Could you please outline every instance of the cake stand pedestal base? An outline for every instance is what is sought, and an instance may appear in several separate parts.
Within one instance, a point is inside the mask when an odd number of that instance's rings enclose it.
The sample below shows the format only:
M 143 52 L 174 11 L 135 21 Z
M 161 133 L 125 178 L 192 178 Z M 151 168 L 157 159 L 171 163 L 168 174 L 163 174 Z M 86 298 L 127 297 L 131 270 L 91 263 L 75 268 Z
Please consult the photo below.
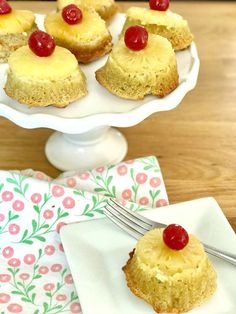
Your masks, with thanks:
M 67 134 L 59 132 L 54 132 L 49 138 L 46 144 L 45 149 L 46 156 L 50 163 L 60 170 L 64 171 L 71 170 L 77 170 L 82 171 L 106 165 L 115 164 L 123 160 L 127 152 L 127 142 L 125 138 L 117 129 L 105 126 L 93 129 L 87 133 L 75 134 Z

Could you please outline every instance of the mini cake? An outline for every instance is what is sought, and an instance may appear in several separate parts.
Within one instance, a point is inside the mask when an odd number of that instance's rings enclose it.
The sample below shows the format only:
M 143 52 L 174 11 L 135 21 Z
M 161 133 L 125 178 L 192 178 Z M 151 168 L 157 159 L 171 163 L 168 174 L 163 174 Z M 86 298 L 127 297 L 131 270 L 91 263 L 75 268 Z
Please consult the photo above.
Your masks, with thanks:
M 105 65 L 96 71 L 96 78 L 98 82 L 112 93 L 123 98 L 128 99 L 139 100 L 144 98 L 144 96 L 150 94 L 162 97 L 166 95 L 178 86 L 178 76 L 176 58 L 174 51 L 170 43 L 166 38 L 156 35 L 148 34 L 144 27 L 134 26 L 127 29 L 124 38 L 121 38 L 111 52 Z
M 105 20 L 108 20 L 117 12 L 118 8 L 114 0 L 57 0 L 57 5 L 59 10 L 61 10 L 66 6 L 70 4 L 75 4 L 79 6 L 81 6 L 80 5 L 93 7 L 98 14 Z
M 86 63 L 90 62 L 104 55 L 110 51 L 112 47 L 112 38 L 107 28 L 104 20 L 97 14 L 93 8 L 89 7 L 78 8 L 78 7 L 72 4 L 67 6 L 60 12 L 52 13 L 46 16 L 45 21 L 45 27 L 48 33 L 53 36 L 57 44 L 70 50 L 76 57 L 79 62 Z
M 0 63 L 7 62 L 9 55 L 18 48 L 22 46 L 27 44 L 28 37 L 33 31 L 37 29 L 35 22 L 35 18 L 34 14 L 30 11 L 24 10 L 13 10 L 10 6 L 6 1 L 1 1 L 0 4 Z
M 132 7 L 127 10 L 126 16 L 126 20 L 123 29 L 123 33 L 129 27 L 133 25 L 142 25 L 151 33 L 156 34 L 162 36 L 166 38 L 170 41 L 172 45 L 175 50 L 181 50 L 187 48 L 191 43 L 193 39 L 193 36 L 189 28 L 188 23 L 183 17 L 179 15 L 174 13 L 167 9 L 166 11 L 161 11 L 157 9 L 151 9 L 136 7 Z M 151 0 L 150 3 L 151 6 Z
M 137 296 L 141 298 L 151 305 L 156 312 L 182 313 L 188 311 L 206 301 L 216 291 L 216 273 L 204 250 L 203 246 L 196 237 L 190 234 L 189 236 L 181 226 L 173 224 L 163 229 L 154 229 L 146 233 L 138 242 L 127 263 L 123 268 L 126 276 L 127 284 L 131 291 Z
M 73 54 L 68 50 L 62 47 L 55 46 L 53 39 L 46 33 L 39 31 L 35 31 L 29 38 L 29 46 L 24 46 L 19 48 L 10 55 L 9 62 L 9 69 L 7 75 L 7 80 L 4 88 L 7 95 L 21 103 L 31 106 L 45 106 L 52 105 L 58 107 L 64 107 L 73 101 L 83 96 L 87 93 L 86 88 L 85 76 L 80 69 L 77 61 Z

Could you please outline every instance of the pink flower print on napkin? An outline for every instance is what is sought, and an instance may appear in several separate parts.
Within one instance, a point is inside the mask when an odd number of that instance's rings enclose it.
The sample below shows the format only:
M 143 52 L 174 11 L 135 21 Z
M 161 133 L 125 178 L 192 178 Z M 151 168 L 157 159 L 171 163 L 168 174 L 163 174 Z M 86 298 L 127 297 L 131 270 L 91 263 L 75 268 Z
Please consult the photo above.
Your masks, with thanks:
M 67 224 L 95 218 L 103 217 L 103 209 L 108 197 L 115 197 L 132 210 L 144 210 L 148 207 L 162 206 L 167 205 L 168 201 L 159 165 L 155 157 L 151 156 L 130 161 L 123 162 L 116 166 L 102 167 L 87 172 L 66 172 L 55 180 L 40 172 L 35 172 L 31 170 L 20 172 L 0 171 L 0 178 L 0 314 L 14 313 L 37 314 L 81 313 L 81 308 L 70 271 L 68 267 L 60 237 L 60 230 Z

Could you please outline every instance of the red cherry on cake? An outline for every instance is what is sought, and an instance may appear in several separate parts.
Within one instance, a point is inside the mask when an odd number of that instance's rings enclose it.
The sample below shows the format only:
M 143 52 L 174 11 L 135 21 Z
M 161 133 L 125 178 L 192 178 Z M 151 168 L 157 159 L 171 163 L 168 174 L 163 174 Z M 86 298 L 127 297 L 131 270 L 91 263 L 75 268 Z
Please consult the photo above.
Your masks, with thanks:
M 63 8 L 62 12 L 62 16 L 65 22 L 71 25 L 80 23 L 83 17 L 82 11 L 74 4 L 70 4 Z
M 169 6 L 169 2 L 171 1 L 168 0 L 149 0 L 149 3 L 150 9 L 155 10 L 161 11 L 165 11 L 167 10 Z
M 138 26 L 132 26 L 127 29 L 124 36 L 124 40 L 127 47 L 132 50 L 137 51 L 144 49 L 146 47 L 148 40 L 148 33 L 146 29 L 146 28 L 136 25 Z
M 187 231 L 181 226 L 177 224 L 170 224 L 164 229 L 163 234 L 163 239 L 166 245 L 170 248 L 176 250 L 181 250 L 188 244 L 189 238 Z
M 30 36 L 28 40 L 28 44 L 30 48 L 37 56 L 41 57 L 45 57 L 50 56 L 53 52 L 55 48 L 56 45 L 54 40 L 48 33 L 41 31 L 34 31 Z
M 1 0 L 0 3 L 0 15 L 2 15 L 10 13 L 12 10 L 11 6 L 4 0 Z

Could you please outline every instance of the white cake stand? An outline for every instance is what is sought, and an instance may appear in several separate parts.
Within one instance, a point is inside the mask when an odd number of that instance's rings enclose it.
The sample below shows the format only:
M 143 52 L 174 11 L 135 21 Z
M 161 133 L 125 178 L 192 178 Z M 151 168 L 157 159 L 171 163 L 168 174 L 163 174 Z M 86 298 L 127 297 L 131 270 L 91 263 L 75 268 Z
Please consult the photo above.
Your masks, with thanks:
M 57 168 L 61 170 L 83 170 L 104 165 L 116 163 L 120 161 L 125 157 L 127 150 L 127 142 L 123 135 L 117 130 L 111 127 L 128 127 L 137 124 L 153 113 L 163 111 L 174 109 L 182 100 L 186 93 L 195 87 L 197 80 L 199 68 L 199 60 L 195 44 L 193 43 L 190 48 L 176 53 L 180 80 L 180 84 L 174 91 L 162 99 L 148 95 L 143 101 L 131 101 L 119 98 L 111 94 L 105 89 L 97 83 L 94 75 L 95 71 L 105 63 L 107 56 L 104 57 L 88 65 L 82 65 L 81 67 L 87 77 L 88 95 L 65 108 L 61 109 L 52 106 L 44 108 L 30 108 L 17 102 L 6 96 L 3 88 L 5 83 L 7 66 L 6 64 L 0 66 L 0 84 L 2 85 L 0 91 L 0 115 L 7 118 L 21 127 L 30 129 L 42 127 L 57 130 L 49 138 L 46 144 L 45 150 L 48 160 Z M 110 25 L 110 29 L 115 43 L 117 36 L 120 32 L 125 18 L 124 14 L 117 14 Z M 37 15 L 37 22 L 40 28 L 43 29 L 43 15 Z

